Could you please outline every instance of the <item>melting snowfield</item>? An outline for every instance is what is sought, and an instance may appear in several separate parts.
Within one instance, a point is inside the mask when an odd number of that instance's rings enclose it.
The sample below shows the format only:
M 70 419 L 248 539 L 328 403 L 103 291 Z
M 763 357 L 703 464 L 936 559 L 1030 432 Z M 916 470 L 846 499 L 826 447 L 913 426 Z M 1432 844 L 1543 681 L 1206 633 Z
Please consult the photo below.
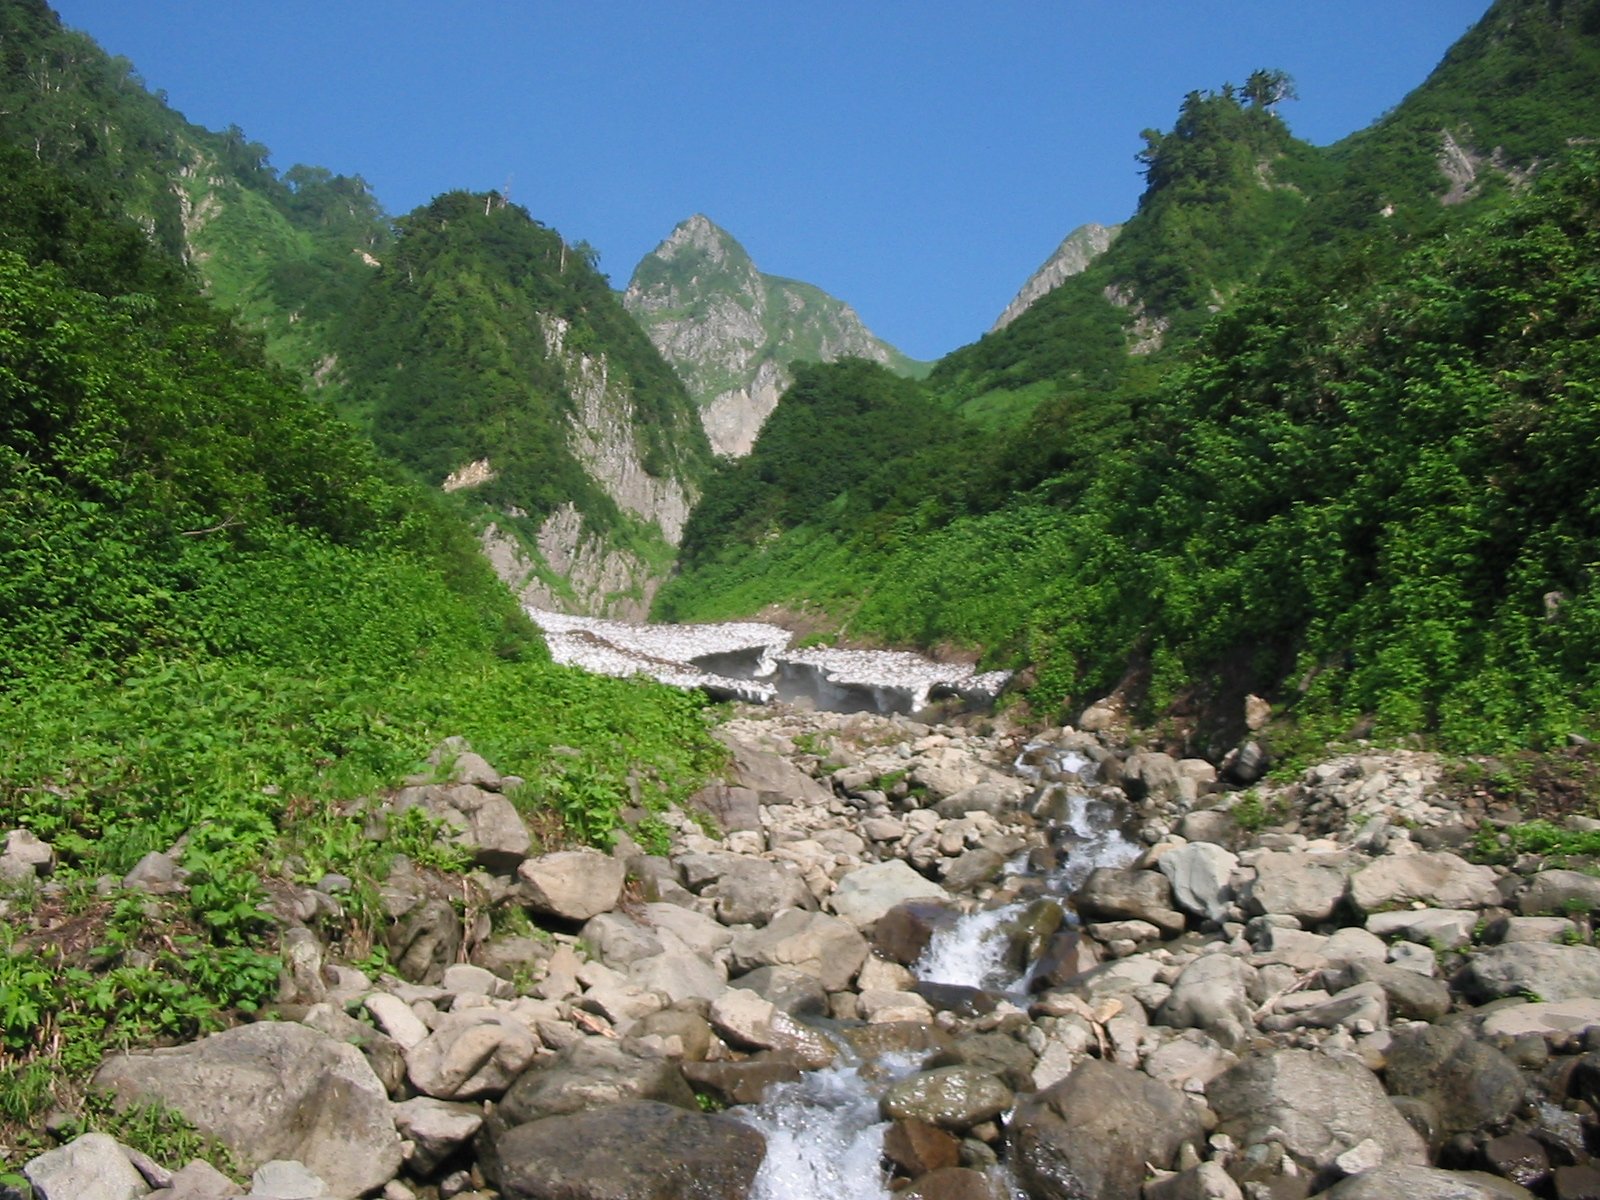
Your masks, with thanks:
M 624 676 L 642 673 L 672 686 L 703 689 L 715 697 L 762 702 L 809 699 L 818 708 L 840 711 L 914 712 L 940 696 L 956 696 L 976 707 L 991 703 L 1009 677 L 1007 672 L 975 673 L 961 664 L 941 664 L 909 652 L 849 650 L 829 648 L 789 649 L 790 632 L 778 626 L 754 621 L 691 625 L 634 623 L 527 609 L 544 632 L 555 661 L 603 674 Z

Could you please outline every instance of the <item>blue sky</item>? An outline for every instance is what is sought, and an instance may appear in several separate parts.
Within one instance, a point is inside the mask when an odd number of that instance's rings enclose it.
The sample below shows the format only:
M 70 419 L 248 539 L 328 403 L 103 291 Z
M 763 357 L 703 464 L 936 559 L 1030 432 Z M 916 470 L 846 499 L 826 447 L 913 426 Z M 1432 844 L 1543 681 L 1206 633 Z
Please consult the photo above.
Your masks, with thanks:
M 1297 135 L 1323 145 L 1371 123 L 1419 83 L 1487 7 L 1487 0 L 1096 0 L 808 0 L 481 0 L 452 4 L 399 0 L 53 0 L 64 21 L 126 58 L 190 120 L 216 129 L 238 123 L 284 169 L 299 161 L 365 177 L 389 212 L 402 213 L 449 188 L 501 189 L 569 239 L 592 242 L 617 287 L 680 219 L 702 211 L 742 241 L 762 270 L 814 282 L 855 306 L 873 330 L 916 357 L 934 358 L 982 334 L 1027 276 L 1071 229 L 1085 221 L 1116 222 L 1133 212 L 1142 184 L 1134 160 L 1143 127 L 1169 128 L 1184 93 L 1242 81 L 1255 67 L 1283 68 L 1295 78 L 1301 99 L 1281 109 Z

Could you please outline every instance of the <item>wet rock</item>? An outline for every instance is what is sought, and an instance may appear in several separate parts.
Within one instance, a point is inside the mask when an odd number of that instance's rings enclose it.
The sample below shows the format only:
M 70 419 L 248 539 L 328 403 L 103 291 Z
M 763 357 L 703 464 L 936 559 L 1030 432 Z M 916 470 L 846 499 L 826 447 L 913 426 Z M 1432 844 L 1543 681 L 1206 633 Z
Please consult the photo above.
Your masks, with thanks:
M 1526 1090 L 1520 1072 L 1501 1052 L 1455 1028 L 1421 1025 L 1396 1031 L 1388 1051 L 1385 1075 L 1389 1092 L 1423 1099 L 1439 1117 L 1441 1131 L 1447 1135 L 1493 1128 L 1505 1123 L 1521 1104 Z
M 1350 897 L 1356 908 L 1366 914 L 1416 903 L 1443 909 L 1479 909 L 1499 902 L 1497 877 L 1490 867 L 1469 863 L 1447 850 L 1400 855 L 1384 855 L 1350 877 Z
M 932 1171 L 917 1179 L 911 1187 L 897 1194 L 904 1200 L 1005 1200 L 1005 1190 L 983 1171 L 961 1167 L 948 1167 Z
M 895 1121 L 884 1135 L 884 1155 L 908 1175 L 915 1178 L 929 1172 L 958 1166 L 960 1161 L 960 1142 L 953 1134 L 926 1121 L 908 1119 Z
M 565 921 L 580 922 L 615 908 L 620 898 L 625 876 L 624 865 L 609 856 L 590 850 L 556 852 L 524 860 L 517 870 L 525 900 L 536 911 Z
M 1558 1167 L 1553 1175 L 1553 1192 L 1556 1200 L 1600 1200 L 1600 1169 L 1590 1162 L 1578 1165 Z
M 942 886 L 949 891 L 960 893 L 970 892 L 995 879 L 1002 873 L 1008 860 L 1006 855 L 994 850 L 983 847 L 978 847 L 965 852 L 949 863 L 941 877 Z
M 1314 1174 L 1329 1169 L 1339 1155 L 1370 1138 L 1383 1149 L 1385 1162 L 1425 1164 L 1428 1159 L 1423 1141 L 1389 1101 L 1375 1075 L 1357 1061 L 1294 1049 L 1250 1055 L 1207 1088 L 1207 1098 L 1219 1119 L 1219 1129 L 1243 1146 L 1278 1141 L 1300 1167 Z
M 248 1170 L 278 1158 L 302 1161 L 324 1179 L 333 1195 L 353 1197 L 380 1187 L 397 1173 L 402 1158 L 384 1087 L 358 1050 L 294 1022 L 245 1025 L 181 1047 L 115 1055 L 105 1061 L 91 1083 L 94 1090 L 111 1093 L 120 1103 L 155 1102 L 180 1111 L 200 1132 L 219 1138 Z
M 723 1104 L 756 1104 L 764 1100 L 769 1089 L 778 1084 L 797 1082 L 803 1077 L 802 1069 L 795 1061 L 776 1055 L 736 1061 L 686 1062 L 682 1064 L 683 1075 L 696 1091 L 710 1094 Z
M 1080 915 L 1089 920 L 1140 920 L 1155 926 L 1166 936 L 1176 936 L 1186 928 L 1186 918 L 1173 907 L 1171 886 L 1165 876 L 1155 871 L 1113 868 L 1096 868 L 1071 900 Z
M 28 1161 L 22 1170 L 40 1200 L 137 1200 L 150 1190 L 144 1178 L 132 1164 L 117 1141 L 104 1133 L 88 1133 Z
M 648 1101 L 634 1101 L 597 1110 L 547 1118 L 520 1125 L 493 1139 L 483 1156 L 484 1169 L 505 1200 L 745 1200 L 765 1155 L 765 1139 L 755 1130 L 731 1118 L 706 1115 Z
M 1551 1165 L 1546 1148 L 1528 1134 L 1508 1134 L 1488 1140 L 1482 1150 L 1485 1163 L 1491 1172 L 1525 1188 L 1534 1188 L 1550 1177 Z
M 953 916 L 950 901 L 936 901 L 923 899 L 902 902 L 887 910 L 874 925 L 871 937 L 874 948 L 885 957 L 906 966 L 914 966 L 925 949 L 934 931 Z
M 1014 1169 L 1023 1188 L 1037 1200 L 1138 1200 L 1147 1164 L 1161 1170 L 1171 1166 L 1184 1142 L 1199 1143 L 1204 1129 L 1196 1108 L 1182 1094 L 1138 1072 L 1097 1060 L 1086 1060 L 1062 1081 L 1021 1101 L 1010 1129 Z
M 953 1066 L 921 1072 L 895 1083 L 885 1094 L 881 1102 L 882 1112 L 891 1119 L 902 1121 L 916 1120 L 960 1133 L 1001 1114 L 1011 1107 L 1014 1097 L 1012 1091 L 993 1074 L 973 1067 Z
M 1044 953 L 1038 958 L 1029 981 L 1030 990 L 1037 991 L 1064 986 L 1101 963 L 1099 945 L 1077 928 L 1063 929 L 1053 937 Z
M 998 1077 L 1009 1087 L 1018 1092 L 1034 1091 L 1032 1072 L 1036 1056 L 1028 1046 L 1008 1034 L 996 1031 L 973 1033 L 959 1038 L 948 1048 L 936 1052 L 923 1063 L 925 1069 L 960 1065 L 980 1069 Z

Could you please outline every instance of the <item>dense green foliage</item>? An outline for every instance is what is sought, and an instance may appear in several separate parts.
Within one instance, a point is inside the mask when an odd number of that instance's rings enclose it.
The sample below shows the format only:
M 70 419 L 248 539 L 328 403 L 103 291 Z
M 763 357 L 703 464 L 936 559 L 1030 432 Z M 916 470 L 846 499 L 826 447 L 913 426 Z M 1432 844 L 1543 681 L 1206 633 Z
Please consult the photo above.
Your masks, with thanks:
M 1595 491 L 1598 170 L 1594 156 L 1566 145 L 1600 134 L 1592 107 L 1600 26 L 1572 5 L 1498 4 L 1429 83 L 1375 129 L 1321 156 L 1291 140 L 1271 110 L 1288 82 L 1268 71 L 1218 95 L 1190 94 L 1172 133 L 1147 135 L 1150 185 L 1139 212 L 1107 254 L 1002 331 L 944 360 L 932 374 L 925 404 L 951 412 L 927 456 L 883 460 L 807 514 L 794 511 L 774 459 L 796 453 L 777 414 L 749 462 L 708 489 L 686 574 L 663 593 L 663 608 L 680 616 L 729 615 L 767 604 L 817 604 L 853 633 L 926 644 L 952 640 L 987 650 L 992 662 L 1024 666 L 1034 702 L 1082 701 L 1124 683 L 1151 715 L 1201 708 L 1237 721 L 1238 699 L 1252 689 L 1320 728 L 1434 733 L 1453 746 L 1490 747 L 1593 728 L 1600 701 L 1594 568 L 1600 561 L 1600 494 Z M 1545 161 L 1531 190 L 1488 181 L 1476 201 L 1442 209 L 1438 149 L 1458 94 L 1474 88 L 1482 103 L 1456 110 Z M 1367 169 L 1416 144 L 1431 128 L 1430 177 L 1414 189 L 1433 209 L 1381 217 Z M 1114 309 L 1100 293 L 1119 282 L 1169 320 L 1165 349 L 1139 358 L 1126 354 L 1136 308 Z M 1555 82 L 1506 116 L 1494 102 L 1532 69 Z M 824 440 L 806 451 L 826 462 L 846 443 Z
M 538 634 L 490 571 L 458 512 L 387 467 L 368 442 L 266 361 L 258 341 L 200 297 L 190 276 L 109 210 L 115 201 L 9 151 L 0 189 L 0 832 L 22 827 L 53 845 L 59 860 L 49 888 L 7 885 L 7 947 L 0 967 L 0 1122 L 25 1120 L 109 1045 L 197 1033 L 273 995 L 278 977 L 262 880 L 314 881 L 330 870 L 354 878 L 351 937 L 370 939 L 378 916 L 372 890 L 398 852 L 420 865 L 460 865 L 426 821 L 396 820 L 383 843 L 362 836 L 370 807 L 447 735 L 463 735 L 502 768 L 529 781 L 517 799 L 545 830 L 603 842 L 630 804 L 661 805 L 695 782 L 715 756 L 693 698 L 643 684 L 596 678 L 550 664 Z M 122 905 L 97 896 L 94 879 L 126 873 L 145 853 L 178 845 L 188 889 L 155 915 L 141 897 Z M 82 947 L 26 935 L 35 909 L 94 933 Z
M 559 235 L 532 220 L 525 210 L 489 196 L 449 193 L 398 222 L 398 241 L 353 310 L 340 346 L 345 406 L 370 428 L 381 449 L 436 484 L 465 463 L 491 457 L 499 478 L 476 491 L 493 508 L 519 507 L 537 518 L 573 501 L 592 519 L 619 524 L 615 503 L 590 478 L 568 447 L 567 428 L 575 392 L 605 384 L 630 398 L 640 461 L 654 474 L 701 475 L 710 461 L 704 435 L 684 389 L 616 298 L 586 252 L 566 246 Z M 605 373 L 586 358 L 604 352 Z

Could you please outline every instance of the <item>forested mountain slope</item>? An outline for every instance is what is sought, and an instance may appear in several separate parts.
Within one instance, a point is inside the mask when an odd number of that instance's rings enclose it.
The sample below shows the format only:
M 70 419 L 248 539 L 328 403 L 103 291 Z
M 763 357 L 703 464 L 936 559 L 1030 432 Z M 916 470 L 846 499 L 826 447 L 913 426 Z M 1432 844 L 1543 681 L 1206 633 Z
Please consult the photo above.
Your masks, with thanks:
M 143 226 L 155 244 L 196 271 L 210 296 L 263 336 L 267 353 L 375 436 L 383 450 L 431 486 L 457 485 L 501 576 L 531 601 L 588 612 L 642 613 L 667 564 L 710 455 L 681 386 L 619 305 L 584 247 L 573 247 L 498 198 L 449 196 L 392 224 L 359 178 L 299 164 L 280 174 L 236 126 L 218 134 L 193 125 L 146 90 L 128 62 L 109 57 L 86 36 L 64 29 L 43 0 L 8 0 L 0 6 L 0 140 L 76 181 Z M 492 444 L 501 459 L 481 466 Z
M 790 517 L 750 483 L 789 488 L 775 464 L 794 453 L 783 406 L 742 470 L 716 479 L 690 526 L 684 576 L 663 593 L 661 611 L 683 616 L 745 612 L 768 603 L 819 606 L 850 632 L 928 644 L 956 641 L 1027 669 L 1035 702 L 1085 701 L 1120 685 L 1151 716 L 1167 713 L 1204 741 L 1238 733 L 1239 699 L 1252 689 L 1325 729 L 1430 730 L 1459 745 L 1485 746 L 1590 729 L 1597 709 L 1593 563 L 1600 561 L 1600 488 L 1591 469 L 1596 402 L 1596 160 L 1583 146 L 1600 137 L 1600 110 L 1580 100 L 1600 93 L 1593 6 L 1517 2 L 1496 4 L 1426 85 L 1371 130 L 1325 152 L 1292 141 L 1272 111 L 1287 80 L 1262 71 L 1241 90 L 1187 97 L 1172 132 L 1147 135 L 1149 187 L 1137 213 L 1107 253 L 1002 330 L 940 362 L 928 382 L 927 402 L 949 404 L 953 419 L 920 453 L 809 501 L 814 515 Z M 1446 175 L 1445 134 L 1469 122 L 1505 145 L 1500 171 L 1468 196 Z M 1410 189 L 1363 173 L 1426 144 L 1433 174 Z M 825 367 L 805 385 L 880 404 L 879 389 Z M 737 493 L 739 513 L 773 514 L 758 541 L 725 500 Z M 1452 123 L 1449 98 L 1466 87 L 1475 99 Z M 1251 221 L 1234 223 L 1245 195 L 1256 207 Z
M 699 408 L 706 431 L 717 454 L 738 457 L 748 453 L 757 433 L 791 380 L 795 364 L 858 357 L 879 362 L 902 374 L 918 374 L 923 368 L 871 333 L 849 306 L 811 285 L 762 273 L 735 238 L 700 214 L 685 221 L 636 267 L 623 299 L 626 306 L 681 377 Z

